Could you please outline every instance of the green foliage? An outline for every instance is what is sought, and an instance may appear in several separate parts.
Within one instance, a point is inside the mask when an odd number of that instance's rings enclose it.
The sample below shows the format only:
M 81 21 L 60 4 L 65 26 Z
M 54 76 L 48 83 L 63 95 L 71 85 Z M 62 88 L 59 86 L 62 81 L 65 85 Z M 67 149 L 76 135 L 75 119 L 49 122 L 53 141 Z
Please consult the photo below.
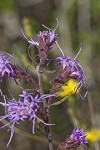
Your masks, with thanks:
M 35 29 L 33 30 L 37 32 L 39 29 L 39 24 L 38 20 L 37 20 L 34 18 L 30 18 L 30 22 L 32 29 Z
M 15 5 L 13 0 L 0 0 L 0 10 L 11 11 L 13 11 L 15 9 Z
M 78 36 L 77 31 L 78 33 L 77 29 L 78 31 L 77 20 L 77 1 L 75 0 L 71 6 L 68 10 L 67 12 L 67 16 L 69 21 L 70 28 L 72 43 L 74 48 L 77 49 L 78 41 Z
M 100 13 L 100 1 L 98 0 L 92 0 L 91 3 L 92 4 L 91 7 L 92 11 L 94 14 L 95 15 L 100 15 L 97 13 Z

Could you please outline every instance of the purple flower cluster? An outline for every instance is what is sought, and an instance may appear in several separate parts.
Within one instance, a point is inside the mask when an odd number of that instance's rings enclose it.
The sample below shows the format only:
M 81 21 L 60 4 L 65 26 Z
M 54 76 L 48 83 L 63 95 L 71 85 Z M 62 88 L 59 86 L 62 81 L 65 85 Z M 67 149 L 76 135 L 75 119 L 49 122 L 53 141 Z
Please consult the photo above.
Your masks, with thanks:
M 55 79 L 53 85 L 51 89 L 51 93 L 55 93 L 56 92 L 56 88 L 57 89 L 63 85 L 70 79 L 76 79 L 74 80 L 78 81 L 78 88 L 76 90 L 80 89 L 83 85 L 84 84 L 87 88 L 87 85 L 86 85 L 84 77 L 85 77 L 84 70 L 78 61 L 74 58 L 74 59 L 70 56 L 62 56 L 55 58 L 58 60 L 58 64 L 60 67 L 59 66 L 59 71 L 58 75 Z M 87 90 L 84 96 L 84 98 L 87 94 Z M 81 95 L 80 93 L 81 98 L 84 99 Z
M 87 137 L 86 139 L 86 135 L 84 131 L 84 130 L 78 127 L 76 128 L 75 128 L 70 136 L 70 140 L 75 142 L 76 144 L 85 146 L 86 148 L 86 144 L 88 143 Z
M 38 49 L 39 50 L 48 50 L 49 51 L 52 45 L 56 43 L 57 39 L 57 35 L 54 30 L 50 31 L 50 30 L 46 31 L 40 31 L 37 35 L 37 41 L 35 41 L 31 38 L 30 40 L 27 38 L 23 32 L 22 30 L 22 33 L 24 37 L 28 42 L 30 44 L 29 48 L 32 47 L 36 46 Z
M 13 56 L 9 55 L 11 54 L 6 53 L 2 53 L 1 55 L 0 53 L 0 79 L 2 82 L 2 78 L 4 75 L 8 75 L 8 79 L 10 76 L 14 77 L 15 76 L 13 68 L 10 61 Z M 5 54 L 9 56 L 11 57 L 6 57 Z
M 76 149 L 79 145 L 84 145 L 82 146 L 88 147 L 86 146 L 88 142 L 88 138 L 87 140 L 86 135 L 84 131 L 84 130 L 78 127 L 74 129 L 71 135 L 64 140 L 64 141 L 59 144 L 58 149 L 59 150 L 69 149 L 72 148 Z
M 57 59 L 61 60 L 57 63 L 60 63 L 60 75 L 62 79 L 66 80 L 66 77 L 68 79 L 72 78 L 78 80 L 79 82 L 79 87 L 82 86 L 82 85 L 84 81 L 84 71 L 82 67 L 77 60 L 74 59 L 70 56 L 66 57 L 58 57 Z
M 45 31 L 41 32 L 41 30 L 38 34 L 38 42 L 39 44 L 37 48 L 38 48 L 39 55 L 40 61 L 41 66 L 43 63 L 44 65 L 44 63 L 48 56 L 48 54 L 53 45 L 55 44 L 57 40 L 57 36 L 55 32 L 56 31 L 52 31 L 48 30 L 49 31 Z
M 58 64 L 60 64 L 60 73 L 58 78 L 61 80 L 61 78 L 64 82 L 65 81 L 72 78 L 72 79 L 76 79 L 78 82 L 78 87 L 81 88 L 83 84 L 87 85 L 86 84 L 84 80 L 84 76 L 85 76 L 83 67 L 82 67 L 76 59 L 80 53 L 82 49 L 82 44 L 81 42 L 80 48 L 77 54 L 74 59 L 70 56 L 66 56 L 58 57 L 57 59 L 59 60 Z M 86 93 L 85 96 L 87 93 L 86 91 Z
M 56 35 L 55 31 L 51 30 L 53 31 L 47 30 L 49 31 L 42 31 L 41 33 L 41 30 L 38 34 L 38 40 L 37 40 L 39 44 L 38 46 L 38 50 L 46 50 L 48 52 L 51 48 L 52 45 L 55 44 L 56 40 L 57 42 L 57 33 Z
M 64 56 L 64 52 L 63 51 L 60 47 L 57 41 L 58 39 L 58 35 L 56 34 L 56 30 L 58 26 L 58 19 L 56 19 L 57 21 L 57 25 L 55 29 L 54 30 L 50 29 L 43 25 L 46 29 L 46 31 L 39 31 L 37 35 L 37 40 L 35 41 L 31 38 L 32 39 L 28 39 L 25 35 L 23 31 L 22 32 L 22 33 L 24 37 L 27 41 L 29 45 L 28 50 L 30 50 L 30 47 L 36 47 L 38 51 L 38 55 L 39 61 L 37 64 L 37 68 L 38 82 L 34 80 L 32 75 L 28 72 L 23 70 L 20 66 L 11 64 L 11 59 L 13 56 L 7 53 L 4 53 L 0 54 L 0 82 L 4 76 L 7 76 L 8 78 L 13 77 L 15 81 L 18 79 L 24 79 L 34 85 L 36 91 L 34 92 L 39 92 L 40 96 L 37 94 L 31 93 L 24 90 L 23 89 L 22 94 L 19 95 L 19 97 L 17 101 L 11 94 L 12 98 L 8 100 L 7 96 L 3 95 L 2 91 L 0 89 L 0 93 L 4 100 L 4 102 L 0 102 L 0 105 L 4 107 L 5 109 L 5 114 L 4 116 L 0 116 L 0 120 L 7 119 L 8 119 L 8 123 L 1 127 L 2 128 L 3 128 L 11 124 L 10 129 L 11 133 L 10 138 L 7 145 L 8 146 L 12 139 L 14 132 L 14 125 L 19 124 L 27 119 L 28 121 L 32 121 L 32 133 L 34 134 L 36 124 L 38 121 L 44 124 L 46 133 L 48 137 L 48 141 L 52 143 L 51 137 L 48 136 L 51 134 L 50 132 L 49 126 L 55 124 L 49 124 L 49 110 L 51 102 L 51 97 L 55 97 L 57 95 L 57 91 L 61 86 L 65 84 L 67 85 L 67 81 L 70 79 L 74 79 L 77 81 L 78 85 L 78 89 L 75 90 L 77 90 L 81 88 L 84 83 L 85 85 L 84 76 L 84 71 L 82 67 L 76 59 L 80 52 L 81 52 L 81 47 L 78 53 L 74 59 L 70 56 Z M 44 70 L 43 66 L 48 66 L 48 65 L 51 60 L 45 65 L 44 65 L 47 60 L 48 62 L 48 55 L 54 44 L 56 44 L 63 55 L 52 60 L 56 60 L 59 70 L 57 75 L 53 82 L 53 83 L 50 90 L 50 94 L 43 94 L 44 92 L 42 89 L 42 74 Z M 69 148 L 76 148 L 80 145 L 84 145 L 86 147 L 87 141 L 88 143 L 85 132 L 80 128 L 79 127 L 74 129 L 71 135 L 64 140 L 64 142 L 61 142 L 57 150 L 61 150 Z M 43 106 L 42 111 L 41 109 L 41 105 Z M 48 98 L 50 99 L 45 99 Z
M 57 35 L 55 31 L 56 30 L 52 30 L 48 29 L 47 31 L 40 31 L 37 35 L 37 41 L 34 41 L 31 37 L 31 40 L 27 39 L 27 38 L 23 32 L 22 30 L 23 35 L 30 45 L 29 48 L 32 47 L 36 46 L 38 50 L 39 56 L 38 54 L 40 61 L 40 65 L 44 64 L 46 59 L 47 59 L 49 51 L 51 50 L 52 46 L 56 43 L 57 39 Z
M 43 101 L 43 99 L 51 96 L 55 96 L 53 95 L 47 94 L 40 97 L 37 94 L 34 98 L 33 94 L 34 95 L 33 93 L 30 93 L 25 90 L 24 90 L 20 96 L 19 94 L 19 98 L 18 101 L 14 98 L 13 98 L 6 103 L 6 96 L 3 95 L 1 91 L 0 92 L 4 99 L 4 103 L 0 102 L 1 105 L 5 107 L 6 113 L 5 115 L 0 117 L 1 121 L 2 120 L 6 118 L 8 118 L 9 122 L 9 123 L 3 126 L 2 128 L 8 125 L 8 124 L 12 124 L 10 128 L 11 130 L 11 134 L 10 139 L 7 145 L 9 145 L 10 142 L 14 133 L 14 126 L 15 124 L 19 124 L 21 120 L 22 121 L 25 121 L 25 119 L 30 119 L 28 120 L 33 122 L 32 132 L 34 135 L 34 131 L 36 120 L 38 120 L 44 124 L 45 125 L 54 125 L 52 124 L 48 124 L 43 121 L 43 120 L 38 117 L 39 105 L 39 103 Z

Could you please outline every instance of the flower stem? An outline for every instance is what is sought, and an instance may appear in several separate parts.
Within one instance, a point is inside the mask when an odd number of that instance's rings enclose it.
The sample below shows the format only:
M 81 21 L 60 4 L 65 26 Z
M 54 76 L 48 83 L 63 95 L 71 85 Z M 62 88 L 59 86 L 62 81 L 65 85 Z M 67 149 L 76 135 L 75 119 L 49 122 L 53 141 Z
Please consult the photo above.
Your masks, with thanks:
M 44 94 L 42 86 L 42 78 L 40 70 L 40 66 L 38 64 L 37 66 L 37 70 L 38 80 L 39 88 L 39 92 L 41 96 Z M 50 126 L 45 126 L 45 129 L 47 136 L 49 144 L 49 149 L 52 150 L 53 150 L 53 146 L 51 134 Z M 43 101 L 43 103 L 45 114 L 45 122 L 48 123 L 49 123 L 49 109 L 48 104 L 45 98 Z

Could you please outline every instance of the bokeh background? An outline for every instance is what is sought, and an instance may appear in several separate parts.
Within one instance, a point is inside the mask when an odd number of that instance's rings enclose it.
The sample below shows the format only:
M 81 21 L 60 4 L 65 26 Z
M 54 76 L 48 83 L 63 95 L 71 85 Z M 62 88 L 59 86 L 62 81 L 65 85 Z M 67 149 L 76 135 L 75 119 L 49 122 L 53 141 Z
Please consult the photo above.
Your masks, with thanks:
M 79 49 L 81 41 L 83 44 L 83 49 L 81 53 L 78 58 L 79 62 L 83 66 L 85 70 L 85 74 L 86 82 L 88 86 L 88 94 L 84 101 L 82 100 L 79 95 L 73 95 L 63 103 L 57 106 L 53 106 L 50 111 L 51 115 L 51 122 L 55 122 L 56 126 L 52 127 L 52 131 L 53 139 L 57 141 L 63 140 L 72 131 L 75 126 L 79 126 L 83 128 L 90 134 L 88 150 L 99 150 L 100 148 L 99 142 L 100 134 L 100 76 L 100 0 L 0 0 L 0 50 L 1 52 L 5 51 L 14 54 L 13 64 L 18 64 L 25 69 L 29 66 L 29 71 L 36 79 L 36 71 L 34 65 L 29 58 L 27 53 L 27 49 L 28 45 L 26 40 L 22 37 L 21 27 L 28 38 L 35 38 L 38 31 L 43 29 L 42 24 L 54 29 L 56 25 L 56 17 L 59 21 L 59 26 L 57 32 L 59 37 L 58 41 L 64 52 L 66 56 L 70 55 L 74 58 Z M 6 147 L 10 134 L 11 133 L 7 132 L 8 128 L 0 129 L 0 150 L 39 150 L 45 150 L 49 149 L 47 143 L 44 138 L 45 138 L 44 132 L 41 126 L 36 131 L 36 136 L 31 134 L 31 124 L 28 122 L 26 122 L 16 127 L 14 136 L 12 141 L 8 148 Z M 17 87 L 16 83 L 10 79 L 9 81 L 4 78 L 2 83 L 0 83 L 0 88 L 10 97 L 8 89 L 13 93 L 13 96 L 17 98 L 21 90 L 19 87 L 23 86 L 30 89 L 34 87 L 25 81 L 21 81 Z M 44 90 L 49 89 L 49 82 L 53 79 L 47 79 L 50 77 L 44 76 Z M 50 56 L 55 57 L 61 55 L 57 47 L 55 45 L 54 50 L 51 51 Z M 31 49 L 31 53 L 32 57 L 37 53 L 36 50 Z M 84 86 L 81 93 L 83 96 L 86 90 Z M 3 114 L 3 110 L 0 106 L 0 113 Z M 5 122 L 0 122 L 1 127 Z M 54 69 L 51 65 L 50 69 L 53 70 Z M 83 146 L 78 149 L 83 150 Z M 57 147 L 55 144 L 55 150 Z

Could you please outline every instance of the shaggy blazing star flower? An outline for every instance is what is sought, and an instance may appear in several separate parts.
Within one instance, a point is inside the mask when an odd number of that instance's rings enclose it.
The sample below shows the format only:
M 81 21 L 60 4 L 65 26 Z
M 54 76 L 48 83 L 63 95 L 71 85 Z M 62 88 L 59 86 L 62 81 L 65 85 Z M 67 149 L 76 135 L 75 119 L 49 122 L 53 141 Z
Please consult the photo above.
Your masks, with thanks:
M 77 54 L 74 59 L 70 56 L 65 57 L 67 56 L 58 57 L 57 59 L 61 61 L 57 62 L 60 64 L 61 77 L 63 78 L 67 78 L 66 77 L 70 79 L 71 78 L 73 78 L 79 81 L 79 85 L 81 85 L 84 81 L 84 71 L 82 67 L 76 59 L 80 53 L 82 49 L 82 43 L 80 47 L 80 48 Z
M 84 71 L 82 67 L 77 60 L 73 59 L 73 58 L 69 56 L 67 57 L 61 57 L 57 58 L 61 61 L 59 62 L 60 64 L 60 73 L 58 77 L 58 80 L 61 80 L 63 82 L 62 87 L 62 91 L 60 92 L 58 92 L 58 96 L 63 96 L 67 95 L 66 96 L 72 93 L 72 94 L 77 93 L 79 93 L 80 96 L 83 99 L 83 101 L 86 96 L 88 92 L 88 88 L 85 82 L 85 78 L 84 80 L 85 76 Z M 86 87 L 86 91 L 84 95 L 83 97 L 79 92 L 81 87 L 84 85 Z
M 50 48 L 51 50 L 51 46 L 52 46 L 56 43 L 57 39 L 57 35 L 54 30 L 50 30 L 46 31 L 41 31 L 43 32 L 40 31 L 37 35 L 37 41 L 34 41 L 31 37 L 31 40 L 28 39 L 23 32 L 22 30 L 22 33 L 24 37 L 28 42 L 30 44 L 29 48 L 32 47 L 36 46 L 38 50 L 39 54 L 40 62 L 41 65 L 44 64 L 44 63 L 47 58 Z
M 82 145 L 86 147 L 86 145 L 88 142 L 87 137 L 86 139 L 86 135 L 84 131 L 84 130 L 78 127 L 76 128 L 75 128 L 70 136 L 70 141 L 74 141 L 77 145 Z
M 53 31 L 47 30 L 49 31 L 42 31 L 41 33 L 41 30 L 38 34 L 38 42 L 39 44 L 38 49 L 40 50 L 44 50 L 48 52 L 51 48 L 52 45 L 55 44 L 56 40 L 57 42 L 57 33 L 56 35 L 55 31 L 51 30 Z
M 76 148 L 80 145 L 82 145 L 86 147 L 88 146 L 86 146 L 88 142 L 88 139 L 85 137 L 87 136 L 84 131 L 84 130 L 78 127 L 76 128 L 71 132 L 73 133 L 62 142 L 59 144 L 58 150 L 62 150 L 72 148 Z
M 76 79 L 79 83 L 78 82 L 79 89 L 83 84 L 84 82 L 85 84 L 84 79 L 84 70 L 77 60 L 76 59 L 80 53 L 82 49 L 82 42 L 79 50 L 77 54 L 74 59 L 70 56 L 64 57 L 65 56 L 56 58 L 60 60 L 59 64 L 60 63 L 61 64 L 60 71 L 61 69 L 61 74 L 62 78 L 66 78 L 67 76 L 67 79 L 71 79 L 69 78 Z
M 83 85 L 84 84 L 86 88 L 87 89 L 87 86 L 85 82 L 85 77 L 84 70 L 80 64 L 76 59 L 80 53 L 82 49 L 81 50 L 81 46 L 80 49 L 78 53 L 77 54 L 74 59 L 70 56 L 63 56 L 65 55 L 56 58 L 58 61 L 58 65 L 59 63 L 60 69 L 59 67 L 60 70 L 58 75 L 54 81 L 53 85 L 51 89 L 51 92 L 49 93 L 55 93 L 57 90 L 57 96 L 61 97 L 65 97 L 71 95 L 69 94 L 79 93 L 80 97 L 84 100 L 84 99 L 86 96 L 88 92 L 88 90 L 87 90 L 86 91 L 83 98 L 82 95 L 80 93 L 80 89 Z M 59 48 L 61 49 L 60 46 Z
M 14 71 L 12 67 L 12 65 L 10 61 L 10 60 L 13 56 L 7 53 L 4 53 L 0 54 L 0 80 L 3 81 L 1 80 L 4 75 L 8 75 L 8 80 L 10 76 L 10 74 L 13 78 L 15 76 Z M 11 57 L 7 57 L 3 54 L 7 54 L 9 56 Z
M 83 98 L 79 92 L 79 90 L 82 86 L 84 83 L 86 86 L 84 79 L 84 71 L 82 67 L 77 60 L 76 60 L 69 56 L 67 57 L 64 56 L 56 58 L 59 60 L 58 64 L 60 64 L 60 70 L 58 76 L 55 80 L 51 90 L 53 94 L 54 93 L 56 93 L 54 92 L 58 89 L 57 95 L 63 97 L 67 96 L 67 95 L 76 93 L 78 92 L 82 98 L 83 100 Z M 86 94 L 83 96 L 85 97 L 87 93 L 86 91 Z
M 77 60 L 73 59 L 73 58 L 69 56 L 67 57 L 61 57 L 57 58 L 61 61 L 59 62 L 60 64 L 60 73 L 58 77 L 58 80 L 60 80 L 64 83 L 61 86 L 61 90 L 58 91 L 58 96 L 63 97 L 64 97 L 71 94 L 78 93 L 79 93 L 80 97 L 84 100 L 84 99 L 86 96 L 88 91 L 85 92 L 87 93 L 85 93 L 83 98 L 79 92 L 80 89 L 83 85 L 84 84 L 87 89 L 87 86 L 84 79 L 84 71 L 82 67 Z
M 8 146 L 11 141 L 12 138 L 14 133 L 14 125 L 16 124 L 20 124 L 21 121 L 25 121 L 25 119 L 30 119 L 28 120 L 33 122 L 32 132 L 34 135 L 34 131 L 36 120 L 38 120 L 44 124 L 45 125 L 55 125 L 53 124 L 48 124 L 46 123 L 41 119 L 36 115 L 38 115 L 39 107 L 39 103 L 43 101 L 43 99 L 51 96 L 55 96 L 56 95 L 51 95 L 49 94 L 43 95 L 40 97 L 37 95 L 33 97 L 34 94 L 32 93 L 26 92 L 28 91 L 23 90 L 21 95 L 19 95 L 19 98 L 17 102 L 15 98 L 10 99 L 7 104 L 6 100 L 7 98 L 2 93 L 2 91 L 0 91 L 1 95 L 4 99 L 4 103 L 0 102 L 1 105 L 5 107 L 5 111 L 6 115 L 0 117 L 1 121 L 2 120 L 6 118 L 8 118 L 9 121 L 10 122 L 2 127 L 3 128 L 8 125 L 11 124 L 12 124 L 10 128 L 11 132 L 11 135 L 9 141 L 7 145 Z
M 68 77 L 69 78 L 73 78 L 79 81 L 79 84 L 83 83 L 84 79 L 84 71 L 82 67 L 77 60 L 74 59 L 70 56 L 66 57 L 58 57 L 57 59 L 61 60 L 60 61 L 59 63 L 61 64 L 60 71 L 61 69 L 61 74 L 62 78 L 66 78 L 67 75 Z
M 58 28 L 58 19 L 56 19 L 57 23 L 57 24 L 54 30 L 53 30 L 49 28 L 44 25 L 41 25 L 47 29 L 47 31 L 42 31 L 38 32 L 37 36 L 37 40 L 35 41 L 31 38 L 30 40 L 28 39 L 22 30 L 21 30 L 24 37 L 28 42 L 29 44 L 29 48 L 32 47 L 36 46 L 38 50 L 39 56 L 38 54 L 40 61 L 40 66 L 44 64 L 48 56 L 49 51 L 51 50 L 53 45 L 56 44 L 60 50 L 63 56 L 64 56 L 64 54 L 62 50 L 57 42 L 58 37 L 56 33 L 56 29 Z
M 37 41 L 34 41 L 32 38 L 29 40 L 24 33 L 22 29 L 21 31 L 24 37 L 28 42 L 30 44 L 29 48 L 32 47 L 36 46 L 38 49 L 38 50 L 42 50 L 46 49 L 46 45 L 48 50 L 49 50 L 52 45 L 57 41 L 57 35 L 54 30 L 50 31 L 51 30 L 45 31 L 40 32 L 42 31 L 40 31 L 37 35 L 38 39 L 37 37 Z
M 7 103 L 6 104 L 6 99 L 4 103 L 2 103 L 0 102 L 1 105 L 4 106 L 6 111 L 5 110 L 6 115 L 0 117 L 0 120 L 2 120 L 6 118 L 8 118 L 9 122 L 5 125 L 0 128 L 5 128 L 3 127 L 10 125 L 8 124 L 12 124 L 10 128 L 11 132 L 11 135 L 9 141 L 7 145 L 8 146 L 11 141 L 12 138 L 14 133 L 14 126 L 15 124 L 19 124 L 19 121 L 24 121 L 27 117 L 28 119 L 28 114 L 27 116 L 28 111 L 28 107 L 24 106 L 26 105 L 19 99 L 17 102 L 14 98 L 11 100 Z
M 49 49 L 47 50 L 50 50 L 52 45 L 55 44 L 57 45 L 63 56 L 64 56 L 64 54 L 62 50 L 57 42 L 58 36 L 56 33 L 56 31 L 58 27 L 59 23 L 57 18 L 56 17 L 57 24 L 54 30 L 51 29 L 42 24 L 42 26 L 46 28 L 47 30 L 48 28 L 48 31 L 44 31 L 43 35 L 44 34 L 45 35 L 43 39 L 45 39 L 43 41 L 45 44 L 46 45 L 50 46 L 48 47 Z
M 45 31 L 41 32 L 41 30 L 38 34 L 38 40 L 39 46 L 38 47 L 39 53 L 40 63 L 41 65 L 44 64 L 48 56 L 48 54 L 50 50 L 52 47 L 50 46 L 53 46 L 53 43 L 54 45 L 57 40 L 57 36 L 55 32 L 56 31 L 52 31 L 48 30 L 50 31 Z

